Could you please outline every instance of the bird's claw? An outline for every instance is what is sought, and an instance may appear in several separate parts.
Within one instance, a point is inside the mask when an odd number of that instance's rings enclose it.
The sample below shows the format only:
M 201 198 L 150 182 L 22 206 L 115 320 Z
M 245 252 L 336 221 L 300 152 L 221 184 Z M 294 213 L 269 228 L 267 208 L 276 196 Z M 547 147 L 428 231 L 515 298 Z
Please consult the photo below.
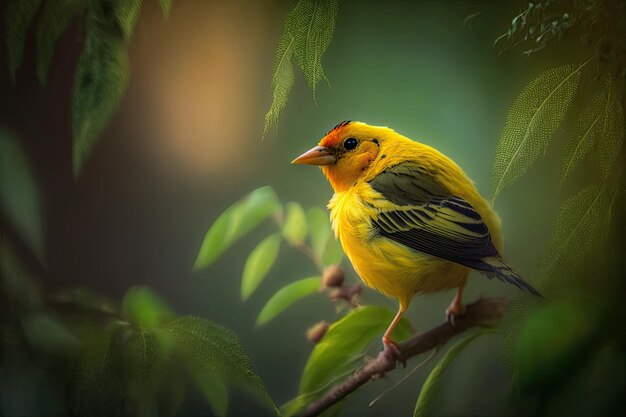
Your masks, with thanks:
M 464 305 L 460 303 L 453 303 L 445 310 L 446 317 L 446 321 L 454 328 L 456 328 L 456 324 L 455 321 L 456 317 L 460 317 L 464 315 L 466 310 Z
M 392 359 L 393 359 L 401 363 L 404 368 L 406 368 L 406 359 L 398 344 L 394 341 L 388 338 L 383 338 L 383 344 L 384 348 L 383 353 L 390 355 Z

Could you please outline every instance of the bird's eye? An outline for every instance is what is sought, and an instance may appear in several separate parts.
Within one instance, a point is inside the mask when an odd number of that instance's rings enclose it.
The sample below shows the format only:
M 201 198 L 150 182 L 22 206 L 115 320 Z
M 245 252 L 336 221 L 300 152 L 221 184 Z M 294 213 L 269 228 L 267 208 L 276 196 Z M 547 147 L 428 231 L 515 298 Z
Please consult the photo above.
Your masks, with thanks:
M 354 138 L 351 137 L 346 139 L 343 144 L 344 149 L 348 150 L 348 151 L 352 150 L 356 148 L 358 144 L 358 140 Z

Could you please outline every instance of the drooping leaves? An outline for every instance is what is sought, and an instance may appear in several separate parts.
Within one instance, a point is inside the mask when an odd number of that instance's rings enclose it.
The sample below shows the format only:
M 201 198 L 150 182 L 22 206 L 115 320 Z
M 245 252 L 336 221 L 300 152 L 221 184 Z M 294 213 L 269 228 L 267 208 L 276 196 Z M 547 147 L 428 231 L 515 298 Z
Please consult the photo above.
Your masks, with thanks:
M 322 339 L 315 347 L 308 360 L 303 373 L 300 384 L 299 394 L 311 393 L 326 385 L 326 383 L 337 375 L 344 374 L 351 364 L 351 359 L 361 353 L 369 343 L 382 334 L 389 325 L 395 314 L 391 310 L 378 306 L 365 306 L 357 308 L 341 319 L 330 326 Z M 395 340 L 402 340 L 411 336 L 412 330 L 408 320 L 402 319 L 394 331 L 393 336 Z M 374 342 L 380 342 L 377 338 Z
M 41 0 L 9 0 L 5 10 L 6 42 L 7 53 L 6 55 L 7 63 L 11 77 L 15 80 L 15 73 L 22 66 L 23 56 L 28 30 L 41 4 Z
M 41 199 L 37 183 L 27 157 L 16 138 L 0 128 L 0 215 L 8 224 L 12 226 L 18 238 L 30 248 L 40 261 L 44 262 L 44 232 Z
M 266 186 L 256 190 L 231 206 L 219 216 L 210 228 L 205 236 L 194 266 L 195 270 L 206 267 L 216 260 L 222 253 L 241 237 L 249 232 L 271 215 L 279 212 L 282 208 L 275 193 L 271 187 Z
M 580 75 L 587 62 L 579 65 L 575 64 L 565 65 L 547 70 L 534 79 L 524 88 L 511 107 L 507 117 L 506 123 L 496 148 L 492 174 L 491 186 L 492 204 L 498 195 L 521 177 L 545 151 L 554 134 L 562 122 L 572 102 L 578 87 Z
M 313 277 L 302 279 L 287 285 L 274 294 L 262 309 L 257 319 L 257 325 L 262 325 L 273 319 L 297 301 L 307 296 L 318 292 L 320 287 L 320 276 Z
M 265 117 L 264 134 L 268 131 L 270 127 L 278 123 L 279 116 L 286 105 L 289 93 L 294 83 L 294 77 L 293 60 L 294 56 L 304 74 L 315 98 L 317 85 L 321 79 L 326 79 L 321 62 L 322 56 L 330 44 L 334 31 L 338 8 L 338 0 L 298 0 L 296 4 L 288 14 L 285 21 L 282 34 L 277 47 L 272 78 L 272 102 Z
M 574 285 L 575 281 L 568 278 L 578 266 L 588 252 L 598 241 L 601 231 L 600 225 L 606 209 L 606 198 L 604 189 L 596 185 L 591 185 L 584 188 L 563 203 L 559 211 L 542 267 L 543 285 L 547 290 L 564 291 Z
M 251 253 L 245 263 L 242 278 L 241 294 L 243 301 L 251 296 L 266 276 L 273 265 L 278 255 L 281 240 L 279 236 L 275 234 L 267 237 L 256 246 Z
M 561 169 L 561 186 L 573 170 L 595 146 L 599 146 L 600 154 L 600 167 L 604 178 L 609 173 L 615 158 L 621 148 L 624 133 L 623 120 L 620 97 L 614 80 L 609 76 L 604 84 L 596 93 L 577 119 L 571 141 L 568 143 Z
M 316 89 L 318 82 L 326 77 L 321 64 L 322 55 L 328 47 L 333 36 L 338 8 L 338 0 L 301 0 L 298 4 L 285 23 L 295 40 L 294 48 L 297 61 L 304 74 L 315 97 Z
M 213 374 L 220 379 L 245 389 L 256 395 L 275 410 L 278 411 L 269 396 L 257 374 L 252 369 L 251 362 L 241 347 L 237 337 L 231 332 L 207 320 L 196 317 L 182 317 L 173 321 L 162 329 L 161 333 L 168 341 L 185 359 L 190 366 Z
M 268 111 L 265 116 L 263 136 L 265 135 L 270 127 L 278 124 L 280 114 L 286 106 L 289 94 L 294 83 L 295 78 L 293 65 L 294 45 L 295 39 L 285 30 L 278 45 L 276 53 L 271 86 L 272 92 L 272 102 Z
M 282 234 L 284 238 L 293 243 L 298 243 L 303 241 L 306 237 L 308 231 L 308 227 L 306 215 L 301 205 L 295 202 L 290 202 L 286 204 L 286 216 L 284 224 L 282 228 Z
M 127 53 L 129 30 L 132 34 L 130 26 L 134 21 L 132 10 L 127 9 L 129 3 L 117 1 L 91 2 L 88 10 L 85 46 L 79 60 L 75 78 L 72 106 L 72 123 L 74 140 L 73 153 L 73 166 L 75 175 L 79 174 L 83 163 L 99 136 L 103 132 L 116 110 L 126 90 L 129 78 L 129 65 Z
M 129 41 L 132 38 L 133 32 L 140 13 L 142 2 L 144 0 L 113 0 L 114 10 L 116 19 L 122 29 L 124 38 Z
M 36 34 L 37 50 L 37 60 L 36 69 L 38 77 L 41 83 L 45 84 L 54 54 L 56 42 L 69 25 L 72 18 L 85 8 L 88 0 L 48 0 L 44 4 L 37 22 Z
M 432 370 L 422 386 L 418 399 L 415 406 L 413 416 L 416 417 L 423 417 L 427 415 L 428 405 L 433 398 L 441 379 L 442 375 L 448 366 L 452 363 L 465 347 L 470 343 L 484 332 L 478 332 L 463 339 L 450 348 L 446 354 Z
M 604 117 L 606 121 L 604 130 L 599 139 L 599 158 L 602 180 L 607 179 L 622 148 L 624 139 L 624 116 L 622 103 L 623 95 L 623 89 L 618 88 L 618 81 L 613 81 L 610 86 L 608 96 Z

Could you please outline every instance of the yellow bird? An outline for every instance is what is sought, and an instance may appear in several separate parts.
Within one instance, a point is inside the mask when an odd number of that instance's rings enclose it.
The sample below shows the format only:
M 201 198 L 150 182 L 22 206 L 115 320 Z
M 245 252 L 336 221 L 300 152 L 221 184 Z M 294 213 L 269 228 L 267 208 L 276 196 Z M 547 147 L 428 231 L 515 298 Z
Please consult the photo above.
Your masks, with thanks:
M 502 247 L 500 220 L 488 202 L 479 194 L 474 185 L 458 165 L 434 148 L 411 140 L 386 127 L 371 126 L 361 122 L 345 121 L 336 126 L 313 148 L 295 159 L 292 163 L 319 165 L 336 192 L 328 204 L 333 229 L 353 267 L 365 284 L 399 301 L 399 311 L 382 337 L 384 346 L 398 352 L 397 345 L 390 337 L 392 331 L 406 310 L 415 295 L 437 292 L 456 288 L 456 294 L 445 314 L 454 325 L 454 317 L 463 314 L 462 293 L 471 269 L 512 284 L 522 289 L 538 295 L 537 290 L 519 276 L 500 255 Z

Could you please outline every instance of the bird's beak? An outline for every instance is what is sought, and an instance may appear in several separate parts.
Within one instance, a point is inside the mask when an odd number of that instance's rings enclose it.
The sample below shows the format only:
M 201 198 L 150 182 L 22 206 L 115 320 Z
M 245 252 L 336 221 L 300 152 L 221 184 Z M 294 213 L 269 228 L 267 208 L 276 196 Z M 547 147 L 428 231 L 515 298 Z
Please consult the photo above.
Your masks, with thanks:
M 302 164 L 317 165 L 321 166 L 334 164 L 336 161 L 336 157 L 332 154 L 328 148 L 321 146 L 316 146 L 298 157 L 291 162 L 293 164 Z

